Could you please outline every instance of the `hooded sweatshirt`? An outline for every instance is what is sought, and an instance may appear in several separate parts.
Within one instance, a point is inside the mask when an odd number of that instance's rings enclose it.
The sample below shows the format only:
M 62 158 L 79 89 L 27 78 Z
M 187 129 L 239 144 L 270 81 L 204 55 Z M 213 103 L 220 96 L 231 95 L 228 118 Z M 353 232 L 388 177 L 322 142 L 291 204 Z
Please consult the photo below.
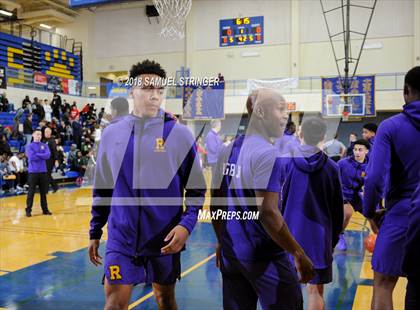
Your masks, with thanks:
M 223 145 L 223 142 L 217 133 L 212 129 L 208 132 L 208 133 L 206 137 L 205 142 L 207 150 L 207 160 L 209 164 L 215 164 L 217 161 L 220 152 Z
M 203 205 L 206 188 L 204 179 L 196 153 L 194 138 L 186 126 L 177 123 L 174 117 L 160 110 L 158 116 L 151 118 L 140 118 L 133 115 L 128 115 L 105 128 L 99 146 L 94 184 L 90 239 L 100 239 L 103 227 L 108 221 L 108 232 L 107 251 L 115 251 L 128 256 L 159 256 L 161 248 L 165 245 L 164 238 L 176 225 L 182 225 L 191 233 L 196 223 L 198 211 Z M 187 208 L 183 212 L 183 203 Z
M 317 148 L 307 145 L 300 145 L 293 153 L 293 158 L 281 158 L 281 179 L 282 189 L 281 194 L 282 198 L 280 202 L 285 220 L 292 234 L 312 261 L 316 269 L 322 269 L 331 267 L 333 250 L 336 244 L 343 225 L 343 202 L 340 178 L 338 166 L 327 155 Z
M 364 184 L 364 180 L 366 175 L 367 161 L 367 157 L 364 163 L 360 163 L 352 157 L 347 157 L 338 161 L 338 165 L 340 169 L 343 197 L 344 203 L 350 203 L 356 211 L 362 211 L 362 189 Z
M 408 222 L 408 215 L 410 207 L 410 199 L 419 181 L 420 161 L 420 122 L 420 101 L 414 101 L 403 106 L 403 112 L 398 114 L 383 121 L 378 128 L 372 153 L 369 159 L 365 184 L 363 207 L 363 213 L 366 217 L 370 218 L 374 215 L 375 207 L 380 201 L 383 192 L 385 199 L 385 206 L 388 211 L 386 216 L 392 216 L 396 225 L 401 225 L 406 226 Z

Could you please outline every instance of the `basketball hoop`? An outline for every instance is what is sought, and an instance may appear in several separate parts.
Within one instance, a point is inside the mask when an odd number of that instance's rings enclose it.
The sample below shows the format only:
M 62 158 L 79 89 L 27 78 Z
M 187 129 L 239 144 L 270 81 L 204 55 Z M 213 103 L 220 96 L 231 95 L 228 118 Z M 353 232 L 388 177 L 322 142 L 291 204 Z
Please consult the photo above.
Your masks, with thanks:
M 154 0 L 154 4 L 161 18 L 163 23 L 162 28 L 160 35 L 166 38 L 175 39 L 181 39 L 185 37 L 185 24 L 186 18 L 191 8 L 192 0 Z

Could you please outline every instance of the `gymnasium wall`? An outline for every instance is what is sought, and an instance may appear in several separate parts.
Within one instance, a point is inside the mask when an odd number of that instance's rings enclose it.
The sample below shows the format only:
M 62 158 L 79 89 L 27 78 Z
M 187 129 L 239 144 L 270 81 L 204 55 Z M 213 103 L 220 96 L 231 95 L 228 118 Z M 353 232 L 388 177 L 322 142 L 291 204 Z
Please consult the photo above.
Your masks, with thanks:
M 291 72 L 291 40 L 298 41 L 300 54 L 297 62 L 299 76 L 336 75 L 336 70 L 319 1 L 309 0 L 300 1 L 298 13 L 292 16 L 291 1 L 239 1 L 201 0 L 193 2 L 193 7 L 188 19 L 186 40 L 165 40 L 159 37 L 160 26 L 153 17 L 150 25 L 144 11 L 143 4 L 131 4 L 97 8 L 94 14 L 84 9 L 76 22 L 58 29 L 63 34 L 68 33 L 84 42 L 84 51 L 92 54 L 84 68 L 94 80 L 98 81 L 97 72 L 125 71 L 135 62 L 145 58 L 154 58 L 163 63 L 169 74 L 174 74 L 177 69 L 185 63 L 185 57 L 194 76 L 214 75 L 222 71 L 227 79 L 268 78 L 289 76 Z M 380 43 L 384 46 L 380 49 L 364 50 L 359 68 L 360 73 L 402 72 L 414 65 L 414 1 L 403 0 L 393 1 L 378 1 L 366 44 Z M 251 47 L 229 47 L 219 48 L 219 19 L 243 16 L 259 16 L 264 15 L 265 37 L 264 44 Z M 351 17 L 352 25 L 356 31 L 363 31 L 368 19 L 367 10 L 353 8 Z M 336 14 L 328 17 L 332 27 L 332 32 L 341 30 Z M 292 38 L 291 19 L 298 19 L 298 34 L 296 38 Z M 242 57 L 244 51 L 260 53 L 257 57 Z M 339 4 L 338 1 L 325 1 L 327 9 Z M 352 45 L 355 50 L 361 44 L 360 40 L 353 40 Z M 372 1 L 355 1 L 356 4 L 368 5 Z
M 376 102 L 377 110 L 382 111 L 400 111 L 404 103 L 403 100 L 402 91 L 376 91 Z M 317 112 L 321 111 L 321 92 L 317 93 L 284 95 L 287 101 L 293 101 L 297 103 L 297 110 L 307 112 Z M 25 95 L 29 95 L 31 99 L 37 97 L 43 100 L 45 99 L 52 100 L 52 93 L 48 92 L 10 87 L 6 90 L 9 102 L 14 103 L 16 109 L 20 107 Z M 245 113 L 245 108 L 246 96 L 229 96 L 225 95 L 225 111 L 226 115 L 235 115 Z M 91 98 L 66 95 L 61 94 L 62 99 L 66 99 L 70 103 L 76 102 L 78 107 L 81 108 L 87 103 L 95 103 L 98 110 L 102 107 L 107 107 L 112 99 L 96 98 Z M 164 108 L 169 111 L 175 114 L 182 114 L 182 104 L 181 99 L 166 99 L 164 103 Z M 132 104 L 129 98 L 130 105 Z

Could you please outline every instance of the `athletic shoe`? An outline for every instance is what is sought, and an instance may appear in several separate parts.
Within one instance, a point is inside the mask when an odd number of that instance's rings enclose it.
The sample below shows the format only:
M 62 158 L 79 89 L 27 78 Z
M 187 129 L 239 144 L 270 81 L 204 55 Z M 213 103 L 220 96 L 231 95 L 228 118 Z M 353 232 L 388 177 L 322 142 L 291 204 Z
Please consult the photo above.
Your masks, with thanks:
M 20 186 L 16 186 L 16 189 L 19 191 L 23 191 L 23 188 Z
M 31 217 L 31 213 L 28 211 L 26 211 L 26 217 Z
M 52 215 L 52 213 L 48 210 L 42 213 L 45 215 Z
M 339 235 L 339 239 L 338 243 L 336 247 L 337 250 L 341 251 L 345 251 L 347 250 L 347 246 L 346 241 L 344 235 L 344 233 L 343 233 Z

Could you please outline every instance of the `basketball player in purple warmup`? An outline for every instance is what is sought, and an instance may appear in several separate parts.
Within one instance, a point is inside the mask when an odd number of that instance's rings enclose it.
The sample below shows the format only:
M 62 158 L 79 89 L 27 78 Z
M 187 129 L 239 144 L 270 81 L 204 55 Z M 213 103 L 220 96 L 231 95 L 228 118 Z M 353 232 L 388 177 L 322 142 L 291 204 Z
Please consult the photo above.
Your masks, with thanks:
M 377 131 L 378 126 L 374 123 L 368 123 L 364 125 L 362 131 L 362 137 L 370 143 L 371 147 L 371 149 L 373 145 L 375 140 L 375 136 Z
M 225 310 L 256 309 L 259 300 L 262 309 L 303 309 L 302 296 L 296 273 L 285 251 L 292 254 L 301 277 L 301 282 L 306 283 L 314 276 L 312 264 L 300 246 L 290 233 L 279 209 L 278 202 L 280 187 L 279 169 L 276 149 L 270 142 L 271 137 L 281 137 L 287 120 L 286 104 L 283 97 L 271 90 L 261 89 L 252 93 L 247 100 L 247 108 L 250 119 L 247 134 L 236 138 L 229 146 L 223 148 L 217 164 L 212 193 L 211 210 L 216 211 L 220 209 L 232 212 L 259 211 L 259 220 L 242 220 L 235 218 L 224 221 L 213 218 L 213 224 L 219 244 L 217 251 L 217 262 L 222 274 L 223 282 L 223 306 Z M 223 203 L 217 202 L 221 198 Z
M 323 310 L 326 306 L 323 298 L 324 284 L 332 282 L 332 271 L 333 251 L 343 227 L 343 200 L 339 169 L 336 163 L 325 154 L 322 149 L 327 127 L 324 121 L 320 118 L 313 117 L 305 120 L 302 124 L 300 138 L 302 144 L 293 150 L 290 157 L 284 157 L 280 158 L 282 195 L 281 204 L 284 218 L 293 236 L 313 262 L 316 276 L 307 284 L 308 304 L 308 310 Z
M 208 133 L 205 139 L 205 144 L 207 152 L 207 162 L 210 167 L 211 167 L 212 173 L 217 162 L 217 159 L 221 149 L 223 142 L 219 135 L 219 133 L 221 129 L 221 124 L 220 120 L 213 120 L 211 123 L 211 129 Z
M 352 216 L 355 211 L 362 213 L 362 203 L 364 180 L 366 175 L 367 159 L 367 155 L 370 149 L 370 144 L 367 140 L 359 139 L 354 142 L 352 151 L 353 155 L 345 158 L 339 161 L 338 165 L 340 169 L 344 206 L 344 218 L 343 231 L 345 230 Z M 347 251 L 347 246 L 344 233 L 340 233 L 339 241 L 336 248 L 341 251 Z
M 147 60 L 133 66 L 130 72 L 131 78 L 140 78 L 139 83 L 135 82 L 130 91 L 134 107 L 133 114 L 126 116 L 105 128 L 98 151 L 93 198 L 89 253 L 91 262 L 97 266 L 103 263 L 98 251 L 103 226 L 108 222 L 108 237 L 105 256 L 105 290 L 106 300 L 105 309 L 127 309 L 133 286 L 139 283 L 152 283 L 153 291 L 159 309 L 177 309 L 175 297 L 175 282 L 180 276 L 180 253 L 185 247 L 185 243 L 196 223 L 198 212 L 204 202 L 205 186 L 203 175 L 197 158 L 194 138 L 185 125 L 178 124 L 175 118 L 160 108 L 163 100 L 163 89 L 158 82 L 158 78 L 165 78 L 166 74 L 159 64 L 152 61 Z M 186 209 L 183 211 L 184 196 Z
M 403 270 L 407 276 L 408 280 L 405 304 L 405 310 L 416 310 L 420 309 L 420 269 L 419 265 L 420 259 L 420 181 L 412 197 L 411 209 L 409 215 L 409 222 L 405 246 L 404 248 L 405 252 L 403 264 Z
M 298 138 L 295 134 L 296 130 L 296 125 L 292 122 L 291 122 L 286 125 L 286 129 L 283 136 L 277 139 L 276 140 L 274 146 L 279 150 L 280 154 L 280 156 L 288 156 L 293 149 L 294 149 L 301 144 Z
M 420 161 L 420 144 L 415 142 L 420 141 L 420 66 L 410 69 L 405 77 L 404 94 L 405 105 L 403 107 L 403 112 L 385 120 L 380 124 L 375 139 L 373 150 L 369 159 L 365 184 L 363 207 L 363 212 L 366 217 L 374 220 L 377 224 L 381 223 L 372 259 L 372 265 L 374 272 L 374 286 L 372 304 L 372 310 L 384 310 L 393 309 L 392 293 L 399 277 L 404 275 L 402 269 L 403 250 L 409 219 L 410 199 L 419 181 Z M 376 216 L 376 208 L 383 195 L 385 199 L 386 212 L 381 222 Z

